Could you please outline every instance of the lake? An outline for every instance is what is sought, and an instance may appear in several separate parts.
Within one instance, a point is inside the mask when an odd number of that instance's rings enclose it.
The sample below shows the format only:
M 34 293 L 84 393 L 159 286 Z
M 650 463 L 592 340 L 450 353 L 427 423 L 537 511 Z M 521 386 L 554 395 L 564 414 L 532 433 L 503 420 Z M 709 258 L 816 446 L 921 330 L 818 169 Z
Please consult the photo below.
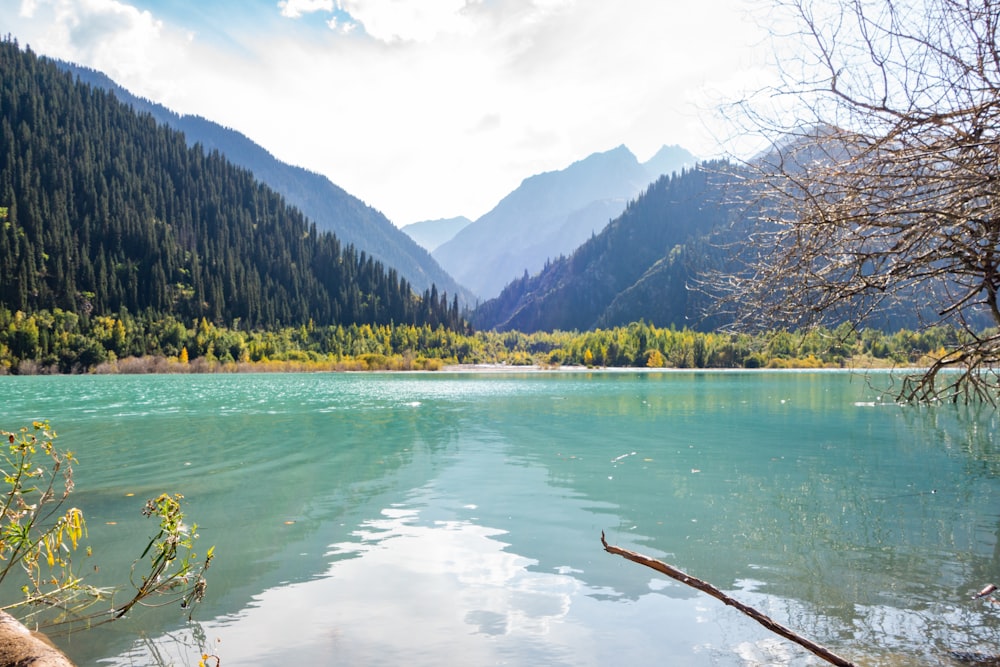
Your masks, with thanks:
M 1000 653 L 1000 607 L 971 596 L 986 584 L 1000 581 L 1000 463 L 996 410 L 962 406 L 898 407 L 883 394 L 891 375 L 835 372 L 557 372 L 465 373 L 0 377 L 1 428 L 11 430 L 40 418 L 50 419 L 62 446 L 77 453 L 75 504 L 86 514 L 97 583 L 127 582 L 128 568 L 155 531 L 139 513 L 146 499 L 165 491 L 185 494 L 188 516 L 199 525 L 201 550 L 216 545 L 207 594 L 190 624 L 179 606 L 137 610 L 125 621 L 53 638 L 79 665 L 196 665 L 203 649 L 220 657 L 223 665 L 608 665 L 807 665 L 821 662 L 722 603 L 601 548 L 601 530 L 612 544 L 660 558 L 701 578 L 861 665 L 952 664 L 951 651 Z

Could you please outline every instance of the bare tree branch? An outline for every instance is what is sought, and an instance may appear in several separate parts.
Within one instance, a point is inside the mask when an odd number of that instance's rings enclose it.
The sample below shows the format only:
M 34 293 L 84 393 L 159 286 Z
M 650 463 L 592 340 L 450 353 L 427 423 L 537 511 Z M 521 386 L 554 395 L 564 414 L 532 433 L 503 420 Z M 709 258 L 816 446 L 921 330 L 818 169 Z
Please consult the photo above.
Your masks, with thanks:
M 839 656 L 823 646 L 796 633 L 752 607 L 738 601 L 706 581 L 692 576 L 668 564 L 641 554 L 608 544 L 602 530 L 601 541 L 604 549 L 609 553 L 621 556 L 631 561 L 644 565 L 695 589 L 707 594 L 740 611 L 771 631 L 801 646 L 831 664 L 841 667 L 856 667 L 855 664 Z
M 997 44 L 1000 0 L 923 0 L 914 7 L 901 7 L 887 0 L 777 0 L 800 23 L 799 39 L 806 50 L 795 69 L 785 64 L 783 84 L 766 96 L 797 100 L 792 120 L 766 114 L 750 98 L 738 106 L 750 129 L 775 139 L 773 151 L 747 162 L 749 195 L 761 211 L 752 228 L 752 251 L 743 252 L 744 270 L 723 280 L 729 303 L 738 306 L 738 326 L 798 326 L 848 321 L 858 326 L 882 314 L 907 312 L 928 326 L 950 324 L 964 330 L 964 342 L 924 376 L 926 387 L 944 388 L 943 394 L 914 388 L 903 394 L 911 399 L 978 399 L 1000 393 L 1000 385 L 990 369 L 1000 364 L 1000 339 L 981 332 L 1000 325 L 1000 48 Z M 935 383 L 943 370 L 959 369 L 958 382 Z

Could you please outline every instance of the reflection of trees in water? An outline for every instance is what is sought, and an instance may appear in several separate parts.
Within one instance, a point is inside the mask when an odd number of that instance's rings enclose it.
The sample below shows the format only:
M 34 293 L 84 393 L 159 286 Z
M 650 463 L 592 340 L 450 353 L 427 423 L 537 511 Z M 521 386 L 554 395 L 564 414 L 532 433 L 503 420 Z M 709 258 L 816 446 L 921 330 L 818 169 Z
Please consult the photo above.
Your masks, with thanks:
M 971 404 L 948 404 L 932 406 L 910 406 L 900 412 L 908 428 L 917 433 L 926 433 L 934 436 L 928 440 L 939 445 L 946 451 L 960 453 L 965 456 L 966 470 L 972 479 L 995 477 L 1000 473 L 1000 448 L 995 437 L 1000 421 L 1000 416 L 995 407 L 981 403 Z
M 588 385 L 589 393 L 506 398 L 505 412 L 546 410 L 548 422 L 502 419 L 485 427 L 503 449 L 506 465 L 523 465 L 525 492 L 532 488 L 526 468 L 546 470 L 546 493 L 562 489 L 557 508 L 535 507 L 538 530 L 559 527 L 560 540 L 534 540 L 523 525 L 492 516 L 489 525 L 505 529 L 513 552 L 538 560 L 538 572 L 583 562 L 578 577 L 614 593 L 615 599 L 632 601 L 650 593 L 648 575 L 596 565 L 591 561 L 598 530 L 588 534 L 583 524 L 611 528 L 617 541 L 677 564 L 760 607 L 791 625 L 831 639 L 839 647 L 870 647 L 917 661 L 940 664 L 949 650 L 989 650 L 998 635 L 1000 613 L 970 598 L 972 592 L 1000 575 L 993 497 L 1000 458 L 993 438 L 995 415 L 972 406 L 904 407 L 889 405 L 852 406 L 861 386 L 846 387 L 817 376 L 785 377 L 782 391 L 750 381 L 752 396 L 745 404 L 719 390 L 719 384 L 739 387 L 747 376 L 701 377 L 677 383 L 666 376 L 650 376 L 619 394 L 599 381 Z M 830 420 L 818 429 L 779 400 L 786 394 Z M 746 418 L 764 410 L 768 432 L 746 432 Z M 774 440 L 750 457 L 743 450 L 748 439 Z M 661 594 L 690 598 L 690 592 L 669 586 Z
M 774 514 L 743 514 L 739 534 L 746 542 L 745 550 L 768 565 L 758 578 L 767 582 L 758 590 L 778 597 L 799 628 L 838 624 L 847 644 L 883 646 L 888 650 L 915 652 L 927 659 L 949 651 L 996 646 L 1000 621 L 998 610 L 970 599 L 971 592 L 1000 577 L 1000 560 L 997 545 L 996 476 L 1000 463 L 992 433 L 994 412 L 967 406 L 925 408 L 885 406 L 875 409 L 895 411 L 894 443 L 877 439 L 853 444 L 858 449 L 832 466 L 830 457 L 801 457 L 783 474 L 744 477 L 739 482 L 749 488 L 772 484 Z M 833 441 L 819 446 L 831 449 L 852 447 L 847 443 Z M 898 476 L 895 484 L 884 478 Z
M 996 414 L 974 406 L 904 407 L 877 402 L 854 404 L 865 385 L 837 389 L 824 379 L 802 377 L 789 384 L 795 403 L 814 407 L 827 425 L 818 429 L 771 402 L 768 432 L 748 432 L 745 418 L 762 410 L 760 400 L 745 405 L 711 390 L 711 378 L 688 384 L 684 395 L 668 395 L 658 389 L 665 379 L 648 379 L 628 395 L 616 395 L 589 408 L 586 398 L 570 396 L 550 404 L 551 423 L 534 435 L 511 424 L 500 427 L 515 456 L 547 467 L 549 484 L 565 489 L 580 507 L 602 507 L 608 514 L 609 539 L 675 564 L 727 590 L 741 590 L 793 626 L 835 639 L 838 646 L 880 647 L 915 660 L 940 663 L 949 650 L 989 650 L 1000 634 L 1000 610 L 969 597 L 984 584 L 1000 578 L 995 479 L 1000 471 L 1000 450 L 994 440 Z M 613 577 L 597 568 L 583 575 L 591 585 L 611 587 L 628 600 L 648 594 L 647 576 L 638 572 Z M 745 456 L 746 441 L 761 437 L 774 441 L 751 457 Z M 515 544 L 516 551 L 550 565 L 559 561 Z M 619 425 L 614 442 L 607 442 L 607 423 Z M 567 423 L 574 424 L 572 441 L 559 436 Z M 686 596 L 690 594 L 667 587 L 664 594 Z
M 1000 506 L 997 497 L 1000 493 L 1000 444 L 996 439 L 998 428 L 998 414 L 995 408 L 984 403 L 912 407 L 903 411 L 908 429 L 929 434 L 928 440 L 951 459 L 959 461 L 963 483 L 955 492 L 969 510 L 954 518 L 950 526 L 954 534 L 963 536 L 965 542 L 952 566 L 954 580 L 941 582 L 953 584 L 951 592 L 957 601 L 954 622 L 967 636 L 970 646 L 992 654 L 1000 654 L 1000 607 L 987 598 L 972 601 L 970 593 L 989 583 L 1000 583 Z M 975 512 L 976 507 L 987 511 Z
M 190 664 L 191 657 L 196 655 L 198 660 L 203 656 L 208 656 L 203 663 L 208 667 L 220 667 L 225 653 L 218 638 L 209 640 L 201 624 L 195 621 L 189 621 L 186 625 L 170 632 L 166 632 L 153 638 L 143 633 L 133 645 L 133 649 L 118 657 L 116 664 L 120 666 L 165 667 Z

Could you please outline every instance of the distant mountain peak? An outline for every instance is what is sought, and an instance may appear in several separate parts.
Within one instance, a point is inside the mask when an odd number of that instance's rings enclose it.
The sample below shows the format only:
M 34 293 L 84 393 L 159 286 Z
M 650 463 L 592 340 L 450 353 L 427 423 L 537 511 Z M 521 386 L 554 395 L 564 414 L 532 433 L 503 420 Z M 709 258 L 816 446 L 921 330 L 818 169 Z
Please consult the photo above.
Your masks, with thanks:
M 430 252 L 449 240 L 473 221 L 463 216 L 452 218 L 446 218 L 416 222 L 404 226 L 400 229 L 408 235 L 419 245 Z
M 650 159 L 642 164 L 653 177 L 653 181 L 661 175 L 669 175 L 684 168 L 690 168 L 696 165 L 698 161 L 694 155 L 679 145 L 663 145 Z
M 490 211 L 435 249 L 432 255 L 453 277 L 480 297 L 488 298 L 497 295 L 506 283 L 528 272 L 538 272 L 549 259 L 568 254 L 620 214 L 631 199 L 637 196 L 662 174 L 680 170 L 686 164 L 694 165 L 694 156 L 680 147 L 664 147 L 647 163 L 641 164 L 629 148 L 622 144 L 609 150 L 593 153 L 561 170 L 543 172 L 524 179 L 519 187 L 507 195 Z

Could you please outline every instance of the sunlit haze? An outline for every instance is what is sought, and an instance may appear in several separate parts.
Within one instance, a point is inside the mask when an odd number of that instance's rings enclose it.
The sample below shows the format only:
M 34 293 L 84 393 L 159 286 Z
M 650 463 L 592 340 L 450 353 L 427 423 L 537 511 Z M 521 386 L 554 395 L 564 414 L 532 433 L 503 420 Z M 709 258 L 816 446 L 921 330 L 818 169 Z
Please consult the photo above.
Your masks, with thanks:
M 625 144 L 643 161 L 665 144 L 678 144 L 703 158 L 722 153 L 725 132 L 713 119 L 713 107 L 764 80 L 767 54 L 758 17 L 766 5 L 745 0 L 630 0 L 612 3 L 596 0 L 249 0 L 232 1 L 0 0 L 3 30 L 35 52 L 100 70 L 132 92 L 184 114 L 195 114 L 240 131 L 284 161 L 316 171 L 387 215 L 397 225 L 428 219 L 464 215 L 474 219 L 489 210 L 527 176 L 564 167 L 595 152 Z

